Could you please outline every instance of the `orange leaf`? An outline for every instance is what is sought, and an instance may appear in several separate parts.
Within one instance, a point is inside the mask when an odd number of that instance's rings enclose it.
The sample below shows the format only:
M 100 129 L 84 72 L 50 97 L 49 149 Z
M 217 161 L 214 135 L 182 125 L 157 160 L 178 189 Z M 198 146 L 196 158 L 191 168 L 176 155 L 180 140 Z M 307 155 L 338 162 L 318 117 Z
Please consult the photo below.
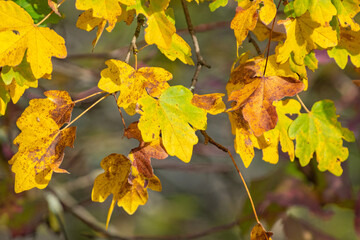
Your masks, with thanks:
M 249 124 L 255 136 L 259 136 L 266 131 L 273 129 L 276 125 L 278 118 L 275 107 L 272 105 L 273 101 L 282 99 L 286 96 L 293 96 L 304 89 L 304 84 L 300 81 L 294 78 L 290 77 L 269 76 L 263 77 L 260 68 L 259 63 L 261 59 L 256 60 L 250 60 L 239 66 L 231 73 L 231 76 L 228 84 L 232 85 L 232 89 L 228 89 L 229 101 L 236 101 L 236 104 L 230 109 L 228 111 L 236 110 L 243 106 L 242 111 L 245 119 Z
M 140 130 L 138 128 L 138 122 L 133 122 L 125 131 L 124 135 L 128 138 L 132 138 L 136 139 L 141 143 L 138 147 L 131 150 L 132 155 L 133 153 L 134 160 L 133 164 L 138 170 L 141 174 L 150 179 L 153 175 L 153 170 L 151 164 L 151 158 L 164 159 L 168 157 L 168 155 L 165 150 L 161 142 L 161 138 L 159 138 L 154 141 L 146 143 L 142 139 Z
M 204 109 L 204 110 L 213 115 L 216 115 L 225 111 L 226 107 L 223 101 L 222 102 L 222 97 L 226 94 L 218 93 L 214 93 L 212 94 L 199 95 L 195 94 L 193 97 L 191 103 L 197 107 Z
M 61 17 L 61 15 L 58 10 L 58 7 L 56 3 L 50 0 L 48 0 L 48 4 L 51 9 L 60 17 Z

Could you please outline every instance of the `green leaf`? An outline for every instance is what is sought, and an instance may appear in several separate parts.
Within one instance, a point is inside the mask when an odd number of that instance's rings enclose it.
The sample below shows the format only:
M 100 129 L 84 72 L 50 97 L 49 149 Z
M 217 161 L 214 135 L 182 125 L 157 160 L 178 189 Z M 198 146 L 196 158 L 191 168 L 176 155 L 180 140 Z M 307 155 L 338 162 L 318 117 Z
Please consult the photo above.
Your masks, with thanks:
M 144 142 L 150 142 L 159 138 L 161 132 L 163 144 L 169 155 L 177 156 L 180 159 L 185 162 L 189 162 L 191 159 L 193 146 L 199 141 L 195 133 L 195 129 L 205 129 L 207 124 L 206 111 L 193 105 L 191 102 L 193 95 L 190 90 L 182 86 L 172 86 L 165 90 L 158 99 L 147 96 L 140 99 L 139 102 L 142 107 L 142 111 L 138 126 L 141 132 Z
M 214 0 L 213 2 L 209 4 L 209 7 L 212 12 L 213 12 L 220 7 L 224 7 L 228 4 L 228 0 Z
M 349 142 L 355 141 L 354 134 L 348 129 L 341 127 L 341 124 L 337 120 L 336 110 L 333 102 L 329 100 L 322 100 L 313 105 L 311 112 L 305 114 L 301 114 L 290 126 L 289 131 L 289 137 L 296 140 L 296 147 L 295 154 L 299 159 L 301 165 L 306 166 L 310 161 L 313 156 L 313 153 L 316 152 L 316 158 L 318 162 L 318 167 L 320 171 L 325 171 L 327 170 L 337 176 L 341 175 L 343 171 L 341 167 L 341 162 L 345 161 L 349 154 L 348 149 L 342 146 L 343 142 L 342 139 L 343 139 Z

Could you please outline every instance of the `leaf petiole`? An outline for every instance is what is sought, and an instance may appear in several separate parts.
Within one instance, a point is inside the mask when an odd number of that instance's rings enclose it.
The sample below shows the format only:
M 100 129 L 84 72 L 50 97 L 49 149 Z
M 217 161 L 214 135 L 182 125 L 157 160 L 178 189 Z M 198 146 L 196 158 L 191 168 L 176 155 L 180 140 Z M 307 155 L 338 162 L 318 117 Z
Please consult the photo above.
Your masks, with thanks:
M 104 93 L 106 92 L 104 91 L 100 91 L 95 93 L 80 99 L 73 101 L 74 103 L 75 104 L 79 102 L 83 101 L 99 94 Z
M 40 25 L 49 18 L 52 14 L 53 12 L 54 14 L 54 10 L 53 10 L 39 22 L 36 24 L 34 25 L 37 27 Z M 61 1 L 59 4 L 57 4 L 56 8 L 60 7 L 66 0 Z
M 296 96 L 298 100 L 301 104 L 303 108 L 304 108 L 307 113 L 311 113 L 310 112 L 309 110 L 303 102 L 301 98 L 300 98 L 298 94 L 296 94 Z

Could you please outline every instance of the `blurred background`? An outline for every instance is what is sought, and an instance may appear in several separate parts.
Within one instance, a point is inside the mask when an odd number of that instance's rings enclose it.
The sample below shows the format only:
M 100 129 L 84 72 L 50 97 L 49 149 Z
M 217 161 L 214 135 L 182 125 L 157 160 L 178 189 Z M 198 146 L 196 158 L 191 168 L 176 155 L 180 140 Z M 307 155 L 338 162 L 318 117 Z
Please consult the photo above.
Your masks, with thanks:
M 97 33 L 76 29 L 77 16 L 82 12 L 75 9 L 75 1 L 67 1 L 59 8 L 64 18 L 51 27 L 65 39 L 69 57 L 63 60 L 53 59 L 54 69 L 52 80 L 40 79 L 38 89 L 28 89 L 17 105 L 9 104 L 6 115 L 1 118 L 0 133 L 1 152 L 0 167 L 0 239 L 105 239 L 112 238 L 90 226 L 105 224 L 111 197 L 103 203 L 91 202 L 91 191 L 95 177 L 104 171 L 100 168 L 100 160 L 112 153 L 128 154 L 131 149 L 139 146 L 137 141 L 123 137 L 124 130 L 114 98 L 107 98 L 76 122 L 77 134 L 74 149 L 67 149 L 61 168 L 68 170 L 71 174 L 54 174 L 48 188 L 41 190 L 35 189 L 19 194 L 13 193 L 14 177 L 7 162 L 17 150 L 12 142 L 19 132 L 15 123 L 32 98 L 43 97 L 43 92 L 49 90 L 67 90 L 75 100 L 94 92 L 102 69 L 106 68 L 105 61 L 111 58 L 124 59 L 136 26 L 136 22 L 128 26 L 124 23 L 118 23 L 112 33 L 104 32 L 93 53 L 91 43 Z M 327 55 L 325 51 L 318 51 L 319 67 L 315 72 L 308 72 L 309 91 L 299 94 L 309 109 L 316 101 L 329 98 L 335 102 L 342 126 L 354 131 L 357 140 L 353 143 L 343 143 L 350 151 L 348 160 L 342 164 L 344 172 L 340 178 L 326 172 L 318 172 L 315 159 L 303 169 L 296 160 L 290 163 L 288 155 L 281 152 L 279 163 L 274 165 L 262 161 L 262 153 L 258 150 L 249 168 L 244 167 L 239 156 L 234 151 L 230 122 L 226 113 L 215 116 L 209 115 L 207 132 L 213 139 L 231 150 L 250 189 L 260 220 L 268 231 L 274 232 L 273 239 L 336 239 L 351 240 L 360 238 L 360 159 L 359 144 L 360 116 L 360 99 L 359 88 L 351 81 L 360 79 L 360 70 L 349 63 L 345 70 L 341 70 Z M 191 239 L 250 239 L 251 228 L 256 224 L 244 187 L 228 155 L 211 145 L 204 145 L 204 137 L 198 133 L 199 142 L 194 148 L 194 154 L 190 163 L 186 164 L 174 157 L 152 161 L 155 173 L 162 182 L 162 192 L 149 191 L 149 199 L 146 205 L 142 206 L 130 217 L 121 208 L 115 207 L 110 224 L 110 232 L 116 232 L 125 239 L 143 235 L 141 239 Z M 209 10 L 208 3 L 188 3 L 193 23 L 199 30 L 197 34 L 202 55 L 207 63 L 211 65 L 211 69 L 202 68 L 195 92 L 201 94 L 218 92 L 226 93 L 225 87 L 229 78 L 231 66 L 236 58 L 236 41 L 230 23 L 235 14 L 235 4 L 230 0 L 228 5 L 213 12 Z M 162 55 L 155 46 L 147 46 L 138 55 L 139 65 L 163 67 L 175 76 L 169 84 L 190 87 L 195 68 L 185 65 L 178 60 L 172 62 Z M 174 10 L 178 32 L 192 47 L 180 1 L 171 1 L 171 6 Z M 73 116 L 77 116 L 96 100 L 92 98 L 75 106 Z M 250 51 L 250 58 L 257 55 L 254 46 L 245 39 L 239 53 Z M 138 115 L 129 116 L 123 111 L 127 125 L 138 119 Z M 263 52 L 268 41 L 260 42 L 252 35 Z M 139 39 L 139 46 L 143 46 L 143 31 Z M 279 19 L 284 18 L 280 8 Z M 277 44 L 272 43 L 272 51 Z

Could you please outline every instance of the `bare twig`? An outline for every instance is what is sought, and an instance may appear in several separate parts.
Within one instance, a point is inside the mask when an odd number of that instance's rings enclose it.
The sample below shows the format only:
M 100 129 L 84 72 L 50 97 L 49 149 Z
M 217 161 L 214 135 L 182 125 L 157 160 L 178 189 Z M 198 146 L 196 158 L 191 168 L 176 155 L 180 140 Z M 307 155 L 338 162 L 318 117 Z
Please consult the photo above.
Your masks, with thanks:
M 296 94 L 297 99 L 298 99 L 302 106 L 308 114 L 309 113 L 310 113 L 309 109 L 308 109 L 298 94 Z
M 145 19 L 145 17 L 141 14 L 139 14 L 137 18 L 137 26 L 133 37 L 129 47 L 128 50 L 127 54 L 124 61 L 127 63 L 129 63 L 131 53 L 133 53 L 136 57 L 137 51 L 136 41 L 139 36 L 142 25 L 143 26 Z
M 208 68 L 212 67 L 211 66 L 205 63 L 205 62 L 200 52 L 200 49 L 198 41 L 192 24 L 190 15 L 188 9 L 187 4 L 185 0 L 181 0 L 185 17 L 187 24 L 189 33 L 191 36 L 194 46 L 196 54 L 197 59 L 196 70 L 194 74 L 190 88 L 191 91 L 194 92 L 195 87 L 198 80 L 198 78 L 201 68 L 204 66 Z
M 252 207 L 255 218 L 257 222 L 257 223 L 261 224 L 258 218 L 256 211 L 255 206 L 252 199 L 251 195 L 244 178 L 243 177 L 229 149 L 216 142 L 208 135 L 206 131 L 202 130 L 201 131 L 201 132 L 205 138 L 205 140 L 204 144 L 206 144 L 210 143 L 214 145 L 221 150 L 227 153 L 231 159 L 242 181 L 246 191 Z
M 121 117 L 124 129 L 126 129 L 126 124 L 122 113 L 121 109 L 118 105 L 117 103 L 118 101 L 116 94 L 117 93 L 114 93 L 112 94 L 115 100 L 115 102 L 116 104 Z

